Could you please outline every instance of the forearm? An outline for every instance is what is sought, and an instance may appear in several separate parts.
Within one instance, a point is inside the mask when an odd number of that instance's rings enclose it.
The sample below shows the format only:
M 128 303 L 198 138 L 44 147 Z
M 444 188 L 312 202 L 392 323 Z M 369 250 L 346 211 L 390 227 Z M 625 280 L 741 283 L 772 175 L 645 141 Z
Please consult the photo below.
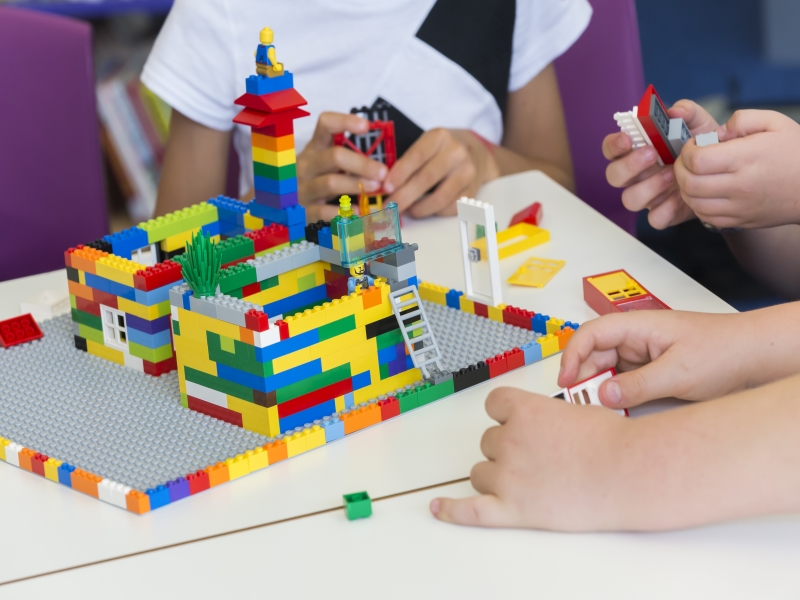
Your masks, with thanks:
M 725 239 L 735 257 L 746 271 L 780 295 L 791 300 L 800 299 L 800 225 L 791 224 L 767 229 L 751 229 L 725 234 Z
M 711 522 L 784 512 L 800 511 L 800 445 L 796 442 L 800 425 L 800 376 L 796 376 L 753 390 L 749 390 L 717 400 L 631 420 L 616 449 L 608 501 L 612 514 L 607 529 L 644 530 L 660 530 L 689 527 Z

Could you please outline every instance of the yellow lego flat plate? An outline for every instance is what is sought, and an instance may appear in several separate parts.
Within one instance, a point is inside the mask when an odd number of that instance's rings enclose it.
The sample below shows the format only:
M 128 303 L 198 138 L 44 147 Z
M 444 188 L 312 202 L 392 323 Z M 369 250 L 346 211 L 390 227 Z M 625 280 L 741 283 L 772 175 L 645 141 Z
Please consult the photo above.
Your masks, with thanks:
M 498 232 L 496 236 L 498 248 L 498 258 L 501 260 L 533 247 L 541 244 L 550 240 L 550 236 L 549 231 L 523 222 Z M 481 253 L 481 261 L 487 260 L 486 255 L 486 238 L 480 238 L 471 244 L 471 247 L 479 249 Z
M 590 277 L 588 281 L 611 300 L 614 301 L 643 295 L 648 292 L 623 271 L 619 271 L 596 277 Z
M 566 261 L 531 257 L 508 279 L 508 282 L 515 285 L 542 288 L 555 276 L 566 263 Z

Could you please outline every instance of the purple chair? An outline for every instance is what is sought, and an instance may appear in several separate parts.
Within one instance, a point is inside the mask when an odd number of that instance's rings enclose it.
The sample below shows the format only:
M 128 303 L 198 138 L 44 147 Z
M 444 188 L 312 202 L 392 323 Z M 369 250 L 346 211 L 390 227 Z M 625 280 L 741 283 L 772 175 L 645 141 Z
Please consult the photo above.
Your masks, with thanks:
M 555 62 L 566 120 L 575 173 L 577 195 L 598 211 L 627 231 L 634 235 L 636 216 L 621 205 L 621 191 L 610 186 L 605 179 L 605 171 L 608 161 L 603 157 L 601 148 L 603 137 L 619 130 L 612 116 L 616 112 L 628 110 L 638 102 L 644 90 L 644 82 L 638 26 L 634 0 L 589 0 L 594 12 L 588 28 L 577 42 Z
M 90 25 L 75 20 L 21 9 L 0 7 L 0 103 L 0 266 L 0 281 L 64 267 L 63 253 L 69 247 L 95 240 L 106 234 L 108 229 L 92 63 Z

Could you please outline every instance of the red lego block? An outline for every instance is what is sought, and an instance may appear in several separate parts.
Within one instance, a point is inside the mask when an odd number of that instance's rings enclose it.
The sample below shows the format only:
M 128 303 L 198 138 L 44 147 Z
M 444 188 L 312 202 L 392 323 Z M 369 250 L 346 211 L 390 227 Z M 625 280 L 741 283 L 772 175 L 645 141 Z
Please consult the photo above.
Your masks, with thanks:
M 542 205 L 538 202 L 536 202 L 514 215 L 509 223 L 509 227 L 524 222 L 538 227 L 543 217 Z
M 72 267 L 71 256 L 71 254 L 77 249 L 75 248 L 70 248 L 64 252 L 65 266 L 70 267 Z
M 302 109 L 298 108 L 290 109 L 276 113 L 269 113 L 250 108 L 244 108 L 233 120 L 234 123 L 246 125 L 254 129 L 265 129 L 283 122 L 289 121 L 311 115 L 310 113 Z M 277 137 L 284 134 L 276 135 L 275 133 L 265 134 Z M 259 133 L 264 133 L 260 130 Z
M 177 364 L 175 356 L 171 357 L 171 358 L 155 363 L 143 359 L 143 367 L 146 374 L 157 377 L 163 374 L 173 371 L 177 369 Z
M 646 90 L 637 108 L 637 117 L 662 161 L 666 165 L 673 164 L 676 158 L 668 140 L 669 128 L 669 117 L 665 107 L 652 83 Z
M 400 406 L 396 397 L 392 396 L 384 400 L 380 400 L 378 403 L 381 409 L 381 420 L 385 421 L 400 414 Z
M 76 296 L 75 301 L 77 310 L 79 310 L 98 317 L 101 317 L 100 305 L 96 302 L 88 300 L 82 297 Z
M 262 311 L 254 309 L 251 309 L 245 313 L 246 328 L 249 330 L 261 332 L 269 330 L 269 319 L 267 314 Z
M 0 322 L 0 344 L 4 348 L 6 348 L 38 339 L 43 337 L 43 333 L 30 313 L 24 315 L 5 320 Z
M 187 396 L 188 408 L 207 415 L 222 421 L 230 423 L 239 427 L 243 427 L 241 414 L 226 408 L 207 402 L 191 396 Z
M 280 137 L 288 135 L 293 135 L 293 123 L 291 119 L 286 121 L 277 123 L 263 127 L 252 128 L 252 132 L 272 137 Z
M 353 391 L 352 384 L 352 380 L 349 376 L 348 378 L 313 391 L 293 399 L 278 404 L 278 414 L 279 418 L 284 418 L 311 407 L 343 395 Z
M 289 242 L 289 232 L 286 226 L 276 223 L 272 223 L 258 230 L 243 234 L 254 242 L 254 249 L 256 253 L 266 250 L 275 246 Z
M 476 315 L 486 318 L 488 318 L 488 306 L 484 304 L 478 302 L 474 302 L 474 311 Z
M 278 326 L 281 340 L 288 339 L 289 337 L 289 331 L 288 324 L 279 318 L 274 324 Z
M 604 315 L 614 312 L 626 312 L 634 310 L 671 310 L 670 308 L 647 290 L 624 270 L 618 270 L 589 276 L 583 278 L 584 299 L 589 306 L 600 315 Z M 637 296 L 631 296 L 625 293 L 626 297 L 615 300 L 611 299 L 591 283 L 590 279 L 611 275 L 616 273 L 622 273 L 628 279 L 632 280 L 641 291 Z
M 116 309 L 118 308 L 118 302 L 117 296 L 98 290 L 94 288 L 90 288 L 94 302 L 100 304 Z
M 339 273 L 329 270 L 324 270 L 325 284 L 334 284 L 344 280 L 345 286 L 349 275 Z
M 234 104 L 260 111 L 274 113 L 288 110 L 307 104 L 305 98 L 294 88 L 288 89 L 261 95 L 246 93 L 235 100 Z
M 189 484 L 190 495 L 196 494 L 210 488 L 208 472 L 199 469 L 196 473 L 187 474 L 186 478 Z
M 507 366 L 509 371 L 513 370 L 517 368 L 523 367 L 525 364 L 524 354 L 519 348 L 515 347 L 510 351 L 505 352 L 504 354 L 506 358 Z
M 338 299 L 344 296 L 348 295 L 347 279 L 342 280 L 343 283 L 336 283 L 332 284 L 330 283 L 326 284 L 326 296 L 330 299 Z
M 512 306 L 508 306 L 503 309 L 503 322 L 514 326 L 529 330 L 532 330 L 532 319 L 536 313 L 531 311 Z
M 489 368 L 489 372 L 490 378 L 493 378 L 508 372 L 508 366 L 506 358 L 502 353 L 492 358 L 487 358 L 485 362 Z
M 182 279 L 182 269 L 180 264 L 171 260 L 167 260 L 163 262 L 139 271 L 134 276 L 134 288 L 144 291 L 150 291 L 178 281 Z
M 31 468 L 32 472 L 39 475 L 43 477 L 45 476 L 44 463 L 48 460 L 49 456 L 36 452 L 31 460 Z
M 260 285 L 257 281 L 256 283 L 249 284 L 242 287 L 242 298 L 248 298 L 246 297 L 259 293 L 261 290 Z

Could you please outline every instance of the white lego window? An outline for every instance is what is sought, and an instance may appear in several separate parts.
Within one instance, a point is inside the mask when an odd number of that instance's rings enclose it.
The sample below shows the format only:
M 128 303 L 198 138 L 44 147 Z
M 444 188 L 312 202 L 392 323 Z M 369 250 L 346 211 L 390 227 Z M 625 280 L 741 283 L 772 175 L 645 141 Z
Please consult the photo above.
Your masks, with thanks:
M 128 351 L 128 342 L 126 320 L 123 312 L 105 306 L 101 306 L 101 311 L 104 337 L 106 345 L 112 348 L 124 351 Z
M 152 266 L 158 263 L 158 257 L 157 246 L 155 243 L 132 251 L 131 261 L 148 266 Z

